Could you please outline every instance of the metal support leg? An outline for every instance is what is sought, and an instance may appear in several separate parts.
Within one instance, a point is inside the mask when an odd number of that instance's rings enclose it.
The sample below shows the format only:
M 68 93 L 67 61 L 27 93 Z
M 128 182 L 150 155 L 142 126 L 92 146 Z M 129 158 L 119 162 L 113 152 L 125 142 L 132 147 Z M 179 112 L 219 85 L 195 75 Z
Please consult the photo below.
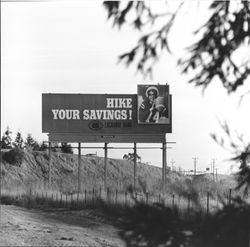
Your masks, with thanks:
M 162 145 L 162 187 L 163 191 L 165 189 L 166 179 L 166 142 L 163 142 Z
M 134 188 L 136 188 L 136 184 L 137 172 L 137 152 L 136 143 L 134 143 Z
M 51 156 L 51 142 L 49 142 L 49 160 L 48 175 L 48 189 L 52 188 L 51 187 L 51 165 L 52 161 Z
M 106 190 L 107 186 L 107 161 L 108 163 L 107 159 L 108 151 L 107 145 L 108 147 L 108 143 L 105 143 L 104 150 L 105 155 L 104 158 L 104 187 Z
M 78 143 L 78 193 L 82 192 L 81 191 L 81 143 Z

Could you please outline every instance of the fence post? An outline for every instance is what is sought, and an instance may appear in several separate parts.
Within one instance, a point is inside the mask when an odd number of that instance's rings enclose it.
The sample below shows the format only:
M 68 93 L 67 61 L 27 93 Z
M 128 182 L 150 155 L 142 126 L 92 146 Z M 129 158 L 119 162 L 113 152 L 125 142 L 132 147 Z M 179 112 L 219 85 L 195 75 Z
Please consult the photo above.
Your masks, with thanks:
M 232 193 L 232 189 L 229 189 L 229 205 L 231 205 L 231 199 Z
M 72 206 L 73 202 L 73 193 L 71 193 L 71 201 L 70 205 Z
M 85 195 L 85 201 L 84 199 L 86 205 L 87 199 L 87 193 L 86 188 L 84 193 Z
M 190 212 L 190 196 L 192 195 L 188 194 L 188 215 Z
M 209 213 L 209 192 L 207 192 L 207 216 Z
M 77 208 L 79 204 L 79 190 L 77 193 Z
M 107 189 L 107 202 L 109 202 L 109 186 Z
M 127 191 L 125 191 L 125 207 L 127 204 Z
M 61 195 L 60 204 L 62 204 L 62 192 Z
M 48 202 L 47 198 L 48 199 L 47 191 L 46 190 L 45 197 L 45 204 L 46 206 Z
M 101 200 L 102 193 L 102 189 L 100 185 L 99 192 L 99 196 Z
M 148 201 L 149 197 L 149 194 L 147 190 L 146 195 L 146 204 L 148 204 L 149 200 Z
M 175 201 L 175 196 L 176 195 L 172 194 L 172 208 L 174 208 L 175 204 L 174 199 Z
M 117 205 L 118 202 L 118 190 L 116 188 L 116 196 L 115 201 Z
M 95 189 L 93 187 L 92 194 L 92 201 L 93 205 L 94 203 L 95 197 L 94 199 L 95 194 L 93 193 L 95 193 Z
M 219 203 L 218 199 L 219 195 L 218 197 L 218 192 L 217 190 L 216 197 L 216 206 L 218 211 L 219 207 Z

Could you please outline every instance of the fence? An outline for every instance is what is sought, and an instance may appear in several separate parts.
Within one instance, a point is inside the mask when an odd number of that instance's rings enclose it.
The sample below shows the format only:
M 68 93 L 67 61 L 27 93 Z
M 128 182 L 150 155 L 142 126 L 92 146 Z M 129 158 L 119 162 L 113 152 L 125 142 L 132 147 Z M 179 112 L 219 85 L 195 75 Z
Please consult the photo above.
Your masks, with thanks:
M 159 194 L 131 192 L 123 191 L 119 191 L 116 189 L 112 189 L 108 188 L 104 190 L 100 187 L 99 189 L 85 190 L 81 193 L 64 194 L 59 192 L 47 191 L 34 191 L 30 190 L 25 192 L 17 192 L 6 190 L 2 191 L 2 202 L 8 204 L 19 202 L 28 206 L 41 205 L 69 208 L 73 208 L 94 207 L 99 205 L 103 202 L 114 205 L 132 206 L 137 202 L 148 204 L 148 205 L 156 203 L 169 207 L 177 209 L 181 212 L 200 211 L 206 213 L 206 214 L 214 212 L 227 204 L 231 205 L 233 198 L 232 190 L 230 189 L 223 199 L 217 195 L 213 195 L 208 192 L 194 196 L 190 194 L 183 196 L 175 194 Z

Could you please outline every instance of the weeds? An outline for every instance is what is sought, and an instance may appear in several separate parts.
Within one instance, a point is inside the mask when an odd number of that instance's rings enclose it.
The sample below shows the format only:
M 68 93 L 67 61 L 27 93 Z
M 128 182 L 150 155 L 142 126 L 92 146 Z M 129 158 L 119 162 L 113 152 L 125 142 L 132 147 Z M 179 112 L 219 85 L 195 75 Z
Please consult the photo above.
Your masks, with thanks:
M 246 247 L 248 242 L 250 208 L 248 204 L 238 197 L 232 198 L 231 203 L 212 213 L 204 213 L 203 211 L 192 208 L 188 210 L 188 208 L 180 210 L 180 206 L 167 206 L 163 203 L 153 202 L 147 204 L 138 200 L 133 194 L 133 204 L 123 201 L 117 201 L 114 197 L 116 193 L 112 195 L 112 191 L 110 190 L 108 197 L 104 198 L 104 192 L 92 191 L 87 191 L 83 194 L 63 194 L 50 191 L 41 191 L 38 193 L 30 190 L 29 192 L 18 194 L 2 193 L 2 204 L 12 204 L 29 208 L 41 208 L 45 210 L 56 210 L 60 209 L 71 210 L 94 209 L 97 214 L 99 213 L 113 224 L 119 227 L 120 231 L 120 237 L 126 242 L 127 246 L 144 246 L 149 247 L 154 246 L 158 246 L 209 247 Z

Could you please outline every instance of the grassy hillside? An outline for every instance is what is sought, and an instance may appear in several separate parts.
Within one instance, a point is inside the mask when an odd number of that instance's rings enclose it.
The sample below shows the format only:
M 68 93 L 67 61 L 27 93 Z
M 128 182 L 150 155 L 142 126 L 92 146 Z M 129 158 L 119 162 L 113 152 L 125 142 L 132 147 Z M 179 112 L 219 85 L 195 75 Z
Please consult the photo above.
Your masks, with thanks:
M 8 163 L 2 159 L 2 183 L 4 189 L 27 190 L 31 188 L 34 190 L 47 189 L 49 157 L 47 152 L 31 151 L 25 151 L 23 160 L 20 165 Z M 169 171 L 167 175 L 167 182 L 165 192 L 185 195 L 195 192 L 202 193 L 219 191 L 221 193 L 227 192 L 228 188 L 232 188 L 236 185 L 232 177 L 226 176 L 219 176 L 218 183 L 214 182 L 212 175 L 199 175 L 195 177 L 182 175 L 178 173 Z M 52 152 L 52 189 L 62 192 L 69 193 L 77 191 L 78 156 L 73 154 L 56 153 Z M 100 157 L 93 157 L 81 156 L 81 190 L 87 190 L 96 189 L 103 187 L 104 173 L 104 158 Z M 126 190 L 133 184 L 133 163 L 125 160 L 108 159 L 108 163 L 107 186 L 113 189 Z M 161 192 L 161 168 L 156 167 L 141 163 L 139 163 L 137 170 L 137 190 L 143 192 L 148 191 L 152 193 Z

